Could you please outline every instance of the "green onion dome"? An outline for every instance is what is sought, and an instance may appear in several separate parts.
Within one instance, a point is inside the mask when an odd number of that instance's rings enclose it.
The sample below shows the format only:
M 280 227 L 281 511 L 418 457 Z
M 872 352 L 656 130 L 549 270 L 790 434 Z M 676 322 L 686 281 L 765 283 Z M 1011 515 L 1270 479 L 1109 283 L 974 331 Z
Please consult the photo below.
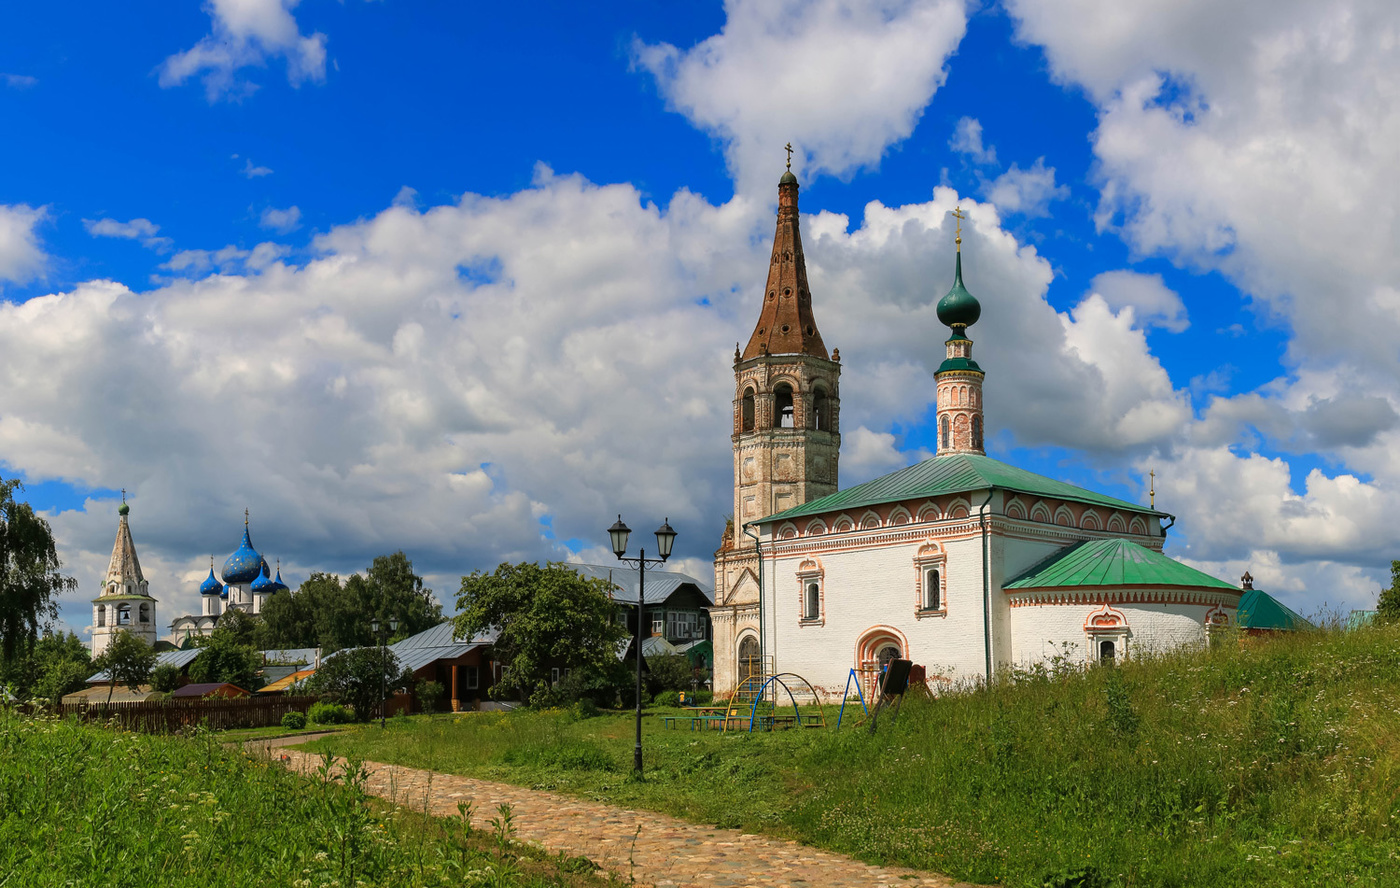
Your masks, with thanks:
M 980 316 L 980 303 L 965 287 L 962 280 L 961 255 L 959 251 L 957 258 L 955 281 L 951 289 L 937 304 L 937 315 L 941 323 L 954 329 L 965 328 L 976 323 Z

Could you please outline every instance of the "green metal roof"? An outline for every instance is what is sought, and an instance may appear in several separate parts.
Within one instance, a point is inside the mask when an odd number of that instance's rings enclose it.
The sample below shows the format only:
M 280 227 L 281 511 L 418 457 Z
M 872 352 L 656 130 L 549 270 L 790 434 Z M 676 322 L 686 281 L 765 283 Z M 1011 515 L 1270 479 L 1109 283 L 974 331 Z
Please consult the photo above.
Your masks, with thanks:
M 766 523 L 817 514 L 901 501 L 994 488 L 1119 509 L 1156 517 L 1172 517 L 1166 513 L 1097 493 L 1021 469 L 989 457 L 973 454 L 952 454 L 932 458 L 873 480 L 749 523 Z
M 1293 631 L 1314 628 L 1313 624 L 1262 590 L 1253 589 L 1243 592 L 1237 611 L 1237 623 L 1241 628 L 1270 630 Z
M 1237 587 L 1133 542 L 1119 539 L 1101 539 L 1077 543 L 1056 552 L 1004 586 L 1006 590 L 1066 587 L 1119 586 L 1148 586 L 1205 587 L 1238 591 Z

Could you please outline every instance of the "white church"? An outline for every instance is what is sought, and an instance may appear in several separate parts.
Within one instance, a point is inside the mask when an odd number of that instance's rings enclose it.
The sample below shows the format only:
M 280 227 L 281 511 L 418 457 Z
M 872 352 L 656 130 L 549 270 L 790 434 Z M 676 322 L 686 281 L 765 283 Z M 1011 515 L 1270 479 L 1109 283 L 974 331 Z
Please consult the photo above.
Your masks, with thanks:
M 1163 555 L 1166 513 L 1017 468 L 985 455 L 982 387 L 985 371 L 974 361 L 968 332 L 982 310 L 962 281 L 960 229 L 953 289 L 937 304 L 938 319 L 949 328 L 945 359 L 936 373 L 938 453 L 928 460 L 843 491 L 838 487 L 840 350 L 828 353 L 815 321 L 800 237 L 797 180 L 789 170 L 780 180 L 777 228 L 760 318 L 745 350 L 734 353 L 735 397 L 733 404 L 734 529 L 726 531 L 715 559 L 714 688 L 723 695 L 754 676 L 794 672 L 825 692 L 840 694 L 853 669 L 868 692 L 879 669 L 892 658 L 911 659 L 933 680 L 977 681 L 1062 655 L 1091 663 L 1206 641 L 1209 630 L 1234 618 L 1242 590 Z

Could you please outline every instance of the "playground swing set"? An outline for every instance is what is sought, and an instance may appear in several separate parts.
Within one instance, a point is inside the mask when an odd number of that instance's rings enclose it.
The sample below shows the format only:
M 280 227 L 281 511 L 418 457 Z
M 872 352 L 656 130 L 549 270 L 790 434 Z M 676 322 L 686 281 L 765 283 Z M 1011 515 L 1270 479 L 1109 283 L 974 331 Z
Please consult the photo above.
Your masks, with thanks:
M 818 691 L 803 677 L 794 673 L 780 673 L 764 677 L 752 676 L 741 685 L 723 706 L 689 707 L 693 715 L 663 717 L 665 727 L 674 728 L 685 722 L 692 731 L 717 728 L 724 732 L 742 732 L 752 734 L 755 730 L 767 732 L 791 727 L 814 728 L 827 727 L 824 704 Z M 890 718 L 896 718 L 905 695 L 910 686 L 911 672 L 922 672 L 922 667 L 914 667 L 909 660 L 893 659 L 879 673 L 875 688 L 875 701 L 873 709 L 867 704 L 860 674 L 853 667 L 849 672 L 835 726 L 840 727 L 848 704 L 859 703 L 864 717 L 857 724 L 869 718 L 869 733 L 874 734 L 881 712 L 893 706 Z M 794 687 L 800 692 L 804 687 L 816 707 L 816 712 L 802 712 Z M 857 695 L 854 700 L 849 696 L 853 684 Z M 786 694 L 787 700 L 782 702 L 780 694 Z M 922 675 L 915 675 L 916 682 L 922 679 Z

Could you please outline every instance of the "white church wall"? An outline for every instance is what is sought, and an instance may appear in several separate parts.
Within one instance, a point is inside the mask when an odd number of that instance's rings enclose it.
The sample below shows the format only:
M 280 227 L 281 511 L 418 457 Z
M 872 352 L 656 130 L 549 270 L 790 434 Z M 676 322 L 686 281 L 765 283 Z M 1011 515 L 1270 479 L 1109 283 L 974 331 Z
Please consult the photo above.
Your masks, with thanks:
M 1023 605 L 1011 608 L 1013 637 L 1013 658 L 1018 666 L 1027 666 L 1039 661 L 1047 661 L 1057 655 L 1067 655 L 1072 662 L 1085 663 L 1096 659 L 1085 626 L 1090 617 L 1103 611 L 1103 604 Z M 1200 646 L 1206 642 L 1205 625 L 1206 615 L 1215 606 L 1200 604 L 1114 604 L 1111 609 L 1122 614 L 1126 627 L 1126 651 L 1118 649 L 1117 656 L 1139 656 L 1183 646 Z M 1112 589 L 1104 589 L 1111 600 L 1114 596 Z

